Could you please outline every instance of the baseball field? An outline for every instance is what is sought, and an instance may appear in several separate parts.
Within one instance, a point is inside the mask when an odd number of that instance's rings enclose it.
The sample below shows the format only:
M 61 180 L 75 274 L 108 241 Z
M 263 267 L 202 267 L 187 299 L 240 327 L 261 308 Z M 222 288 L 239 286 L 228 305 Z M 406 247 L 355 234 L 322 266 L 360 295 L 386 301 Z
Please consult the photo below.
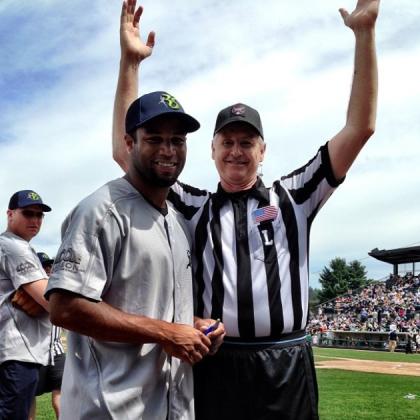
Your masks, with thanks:
M 393 353 L 336 349 L 314 348 L 314 352 L 319 388 L 319 411 L 321 420 L 348 420 L 352 419 L 381 420 L 411 420 L 420 419 L 420 354 L 407 355 L 403 353 Z M 50 404 L 50 393 L 38 398 L 37 420 L 55 420 Z

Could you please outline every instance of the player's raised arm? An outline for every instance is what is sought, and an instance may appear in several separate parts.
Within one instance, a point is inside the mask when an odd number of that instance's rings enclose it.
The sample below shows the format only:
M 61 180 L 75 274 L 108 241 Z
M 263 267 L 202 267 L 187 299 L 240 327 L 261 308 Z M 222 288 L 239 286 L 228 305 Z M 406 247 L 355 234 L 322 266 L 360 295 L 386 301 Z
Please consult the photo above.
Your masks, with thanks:
M 377 103 L 378 81 L 377 62 L 375 44 L 375 24 L 379 8 L 380 0 L 358 0 L 355 10 L 350 14 L 344 9 L 340 9 L 340 13 L 346 26 L 353 30 L 355 37 L 355 51 L 354 74 L 345 127 L 329 142 L 329 152 L 334 173 L 337 179 L 343 178 L 351 165 L 366 142 L 374 132 L 375 127 Z
M 155 42 L 155 32 L 149 32 L 146 43 L 141 40 L 139 32 L 139 24 L 143 9 L 140 5 L 136 11 L 136 0 L 124 0 L 122 7 L 120 29 L 120 36 L 121 56 L 118 80 L 114 104 L 112 138 L 112 151 L 114 160 L 118 163 L 125 172 L 127 171 L 127 153 L 124 140 L 125 132 L 124 123 L 127 110 L 130 104 L 137 98 L 138 92 L 138 76 L 139 66 L 141 62 L 152 54 L 152 49 Z

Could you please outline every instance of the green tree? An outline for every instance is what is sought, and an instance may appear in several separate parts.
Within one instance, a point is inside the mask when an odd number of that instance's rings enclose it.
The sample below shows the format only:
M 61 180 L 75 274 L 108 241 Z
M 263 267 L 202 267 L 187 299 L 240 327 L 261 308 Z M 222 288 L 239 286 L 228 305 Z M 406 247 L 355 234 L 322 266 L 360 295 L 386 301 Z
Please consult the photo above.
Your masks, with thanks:
M 324 267 L 320 275 L 319 281 L 322 287 L 318 294 L 319 301 L 322 302 L 333 299 L 338 296 L 346 293 L 350 290 L 354 290 L 364 286 L 368 283 L 365 266 L 356 260 L 347 264 L 344 258 L 337 257 L 330 261 L 329 266 Z
M 321 302 L 323 302 L 332 299 L 341 294 L 345 293 L 347 290 L 347 280 L 349 276 L 348 269 L 345 259 L 337 257 L 330 261 L 329 267 L 325 267 L 322 271 L 320 276 L 319 281 L 322 287 L 321 291 L 319 293 L 319 298 Z
M 361 287 L 363 287 L 368 283 L 367 274 L 365 266 L 355 259 L 348 264 L 349 274 L 349 289 L 355 290 Z
M 319 303 L 319 299 L 318 295 L 320 290 L 315 288 L 309 287 L 309 308 L 310 312 L 316 314 L 317 310 L 318 309 L 316 309 L 320 302 Z

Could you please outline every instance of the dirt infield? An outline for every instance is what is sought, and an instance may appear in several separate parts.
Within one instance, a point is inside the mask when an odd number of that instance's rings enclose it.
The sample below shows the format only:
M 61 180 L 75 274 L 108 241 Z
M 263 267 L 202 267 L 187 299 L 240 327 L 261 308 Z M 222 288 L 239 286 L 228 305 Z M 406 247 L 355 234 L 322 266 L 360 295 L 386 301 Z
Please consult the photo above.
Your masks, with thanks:
M 381 373 L 399 375 L 420 376 L 420 363 L 389 362 L 384 361 L 362 360 L 347 358 L 334 358 L 334 360 L 316 361 L 316 368 L 331 369 L 337 369 L 366 372 L 377 373 Z

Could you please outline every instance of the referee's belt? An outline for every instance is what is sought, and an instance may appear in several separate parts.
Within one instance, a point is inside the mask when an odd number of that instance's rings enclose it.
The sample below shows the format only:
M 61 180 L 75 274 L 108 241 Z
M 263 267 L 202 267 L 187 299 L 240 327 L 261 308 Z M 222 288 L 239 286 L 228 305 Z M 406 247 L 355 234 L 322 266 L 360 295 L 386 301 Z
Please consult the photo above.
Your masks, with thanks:
M 271 346 L 288 347 L 303 344 L 306 340 L 306 332 L 302 330 L 284 334 L 276 338 L 270 337 L 256 337 L 251 339 L 240 337 L 235 337 L 225 336 L 223 343 L 223 345 L 229 346 Z

